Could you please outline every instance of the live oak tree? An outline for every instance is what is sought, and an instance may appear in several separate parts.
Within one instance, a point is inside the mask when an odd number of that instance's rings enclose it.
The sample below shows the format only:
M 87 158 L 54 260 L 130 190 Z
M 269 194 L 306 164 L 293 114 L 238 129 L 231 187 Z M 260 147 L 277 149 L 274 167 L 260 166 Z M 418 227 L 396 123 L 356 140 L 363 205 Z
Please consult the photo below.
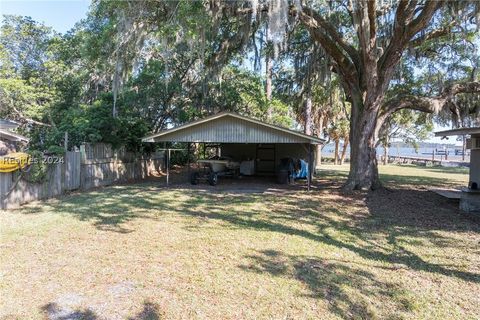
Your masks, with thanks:
M 337 1 L 328 5 L 315 4 L 311 6 L 302 4 L 301 8 L 293 8 L 302 24 L 307 27 L 313 40 L 320 44 L 331 58 L 333 70 L 339 75 L 345 92 L 352 105 L 350 121 L 351 157 L 349 178 L 346 185 L 346 189 L 366 189 L 380 187 L 375 148 L 384 121 L 396 111 L 407 108 L 428 112 L 437 112 L 446 107 L 455 95 L 466 92 L 476 92 L 480 90 L 480 83 L 474 81 L 448 85 L 434 96 L 426 97 L 407 95 L 399 95 L 386 100 L 386 93 L 402 59 L 409 49 L 425 45 L 447 35 L 461 25 L 465 33 L 471 32 L 479 9 L 478 2 L 463 2 L 402 0 L 397 2 L 363 1 Z M 341 25 L 332 25 L 330 17 L 340 17 Z
M 350 119 L 351 155 L 351 165 L 346 189 L 366 189 L 379 187 L 376 153 L 375 147 L 380 137 L 380 132 L 387 120 L 391 120 L 392 115 L 402 109 L 413 109 L 429 113 L 437 113 L 447 108 L 452 110 L 452 104 L 457 94 L 479 92 L 480 86 L 475 78 L 468 82 L 456 83 L 448 83 L 433 96 L 403 94 L 387 97 L 387 92 L 393 81 L 403 81 L 397 75 L 402 63 L 402 58 L 410 54 L 424 54 L 431 49 L 439 51 L 438 43 L 454 44 L 475 34 L 480 6 L 478 2 L 436 1 L 369 1 L 361 0 L 324 2 L 320 1 L 297 2 L 289 6 L 284 3 L 288 1 L 273 0 L 266 3 L 256 2 L 252 5 L 259 5 L 258 10 L 288 10 L 289 14 L 297 18 L 290 25 L 299 24 L 308 30 L 314 43 L 322 47 L 322 54 L 318 54 L 318 61 L 328 55 L 331 70 L 340 77 L 343 88 L 352 106 Z M 276 33 L 288 32 L 277 27 Z M 269 15 L 282 16 L 281 12 Z

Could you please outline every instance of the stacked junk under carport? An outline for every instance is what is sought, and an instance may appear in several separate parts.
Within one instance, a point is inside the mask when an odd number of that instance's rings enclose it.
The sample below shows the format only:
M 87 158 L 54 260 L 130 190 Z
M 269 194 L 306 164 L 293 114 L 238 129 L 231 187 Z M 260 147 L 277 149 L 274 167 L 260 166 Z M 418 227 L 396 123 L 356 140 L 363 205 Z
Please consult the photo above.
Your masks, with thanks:
M 217 184 L 220 177 L 230 177 L 235 179 L 239 179 L 242 177 L 259 175 L 255 169 L 256 160 L 252 159 L 240 160 L 227 156 L 224 157 L 215 155 L 207 159 L 203 159 L 196 161 L 202 167 L 194 171 L 190 174 L 190 180 L 191 184 L 195 185 L 202 181 L 208 182 L 209 184 L 213 186 Z M 308 179 L 308 163 L 305 159 L 300 159 L 289 157 L 280 159 L 279 169 L 275 170 L 276 180 L 279 184 L 288 184 L 292 183 L 297 179 Z M 263 174 L 268 176 L 270 172 L 263 172 Z
M 216 185 L 221 178 L 228 177 L 238 179 L 242 177 L 274 177 L 278 183 L 287 184 L 297 179 L 306 179 L 309 189 L 311 184 L 314 159 L 314 153 L 315 145 L 322 144 L 324 140 L 281 127 L 272 125 L 233 113 L 221 113 L 142 138 L 144 142 L 160 142 L 187 143 L 187 148 L 189 155 L 193 144 L 202 149 L 203 153 L 203 159 L 197 160 L 196 168 L 190 172 L 190 180 L 191 184 L 206 183 Z

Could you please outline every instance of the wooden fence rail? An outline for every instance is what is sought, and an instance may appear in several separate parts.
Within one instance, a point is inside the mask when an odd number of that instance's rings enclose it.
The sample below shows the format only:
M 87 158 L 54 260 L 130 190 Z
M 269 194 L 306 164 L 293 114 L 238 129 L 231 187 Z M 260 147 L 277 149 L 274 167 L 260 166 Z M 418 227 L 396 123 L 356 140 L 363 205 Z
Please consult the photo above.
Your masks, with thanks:
M 15 208 L 32 201 L 50 198 L 61 195 L 68 191 L 79 189 L 87 189 L 130 181 L 145 179 L 156 172 L 160 172 L 164 166 L 164 152 L 154 153 L 149 157 L 135 157 L 124 152 L 120 153 L 123 159 L 119 158 L 119 154 L 112 152 L 108 144 L 98 146 L 90 146 L 90 151 L 89 160 L 84 152 L 85 148 L 81 148 L 81 152 L 66 152 L 63 163 L 50 164 L 47 173 L 47 177 L 43 183 L 33 183 L 26 181 L 20 171 L 9 173 L 0 173 L 0 209 Z M 92 158 L 97 154 L 110 157 L 100 159 Z
M 164 159 L 162 152 L 161 156 L 157 156 L 153 158 L 140 158 L 133 161 L 125 161 L 118 159 L 102 159 L 86 160 L 81 163 L 81 176 L 80 187 L 83 189 L 88 189 L 94 187 L 104 186 L 120 182 L 124 182 L 134 180 L 141 180 L 146 178 L 151 175 L 155 171 L 160 171 L 163 166 Z

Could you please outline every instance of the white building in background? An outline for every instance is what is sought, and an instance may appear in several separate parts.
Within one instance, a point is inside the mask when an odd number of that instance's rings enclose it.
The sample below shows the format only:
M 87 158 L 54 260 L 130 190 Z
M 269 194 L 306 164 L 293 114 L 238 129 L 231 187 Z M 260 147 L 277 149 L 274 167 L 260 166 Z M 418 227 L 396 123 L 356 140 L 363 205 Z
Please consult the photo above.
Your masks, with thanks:
M 460 208 L 462 211 L 469 212 L 480 213 L 480 127 L 475 127 L 473 128 L 462 128 L 437 132 L 434 134 L 438 137 L 455 136 L 461 136 L 466 135 L 470 137 L 467 140 L 466 146 L 470 151 L 470 164 L 468 188 L 464 188 L 460 198 Z
M 19 124 L 15 122 L 10 120 L 0 119 L 0 156 L 4 155 L 9 153 L 18 151 L 29 142 L 29 139 L 23 136 L 16 133 L 15 130 L 18 128 Z

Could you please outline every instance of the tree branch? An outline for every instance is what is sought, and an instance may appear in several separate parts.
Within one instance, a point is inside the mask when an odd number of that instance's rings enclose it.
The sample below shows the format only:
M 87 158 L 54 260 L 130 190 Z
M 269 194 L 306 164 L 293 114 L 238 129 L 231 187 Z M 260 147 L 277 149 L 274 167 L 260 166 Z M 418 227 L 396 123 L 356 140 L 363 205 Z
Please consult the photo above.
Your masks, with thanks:
M 386 102 L 379 113 L 375 130 L 377 137 L 386 120 L 395 112 L 404 109 L 408 109 L 415 110 L 427 113 L 438 113 L 447 107 L 451 105 L 452 100 L 457 94 L 464 93 L 480 93 L 480 82 L 474 82 L 466 82 L 453 84 L 445 88 L 440 95 L 432 97 L 424 97 L 412 95 L 400 95 Z M 453 114 L 458 116 L 458 110 L 452 110 Z
M 377 14 L 376 9 L 376 1 L 368 1 L 367 5 L 368 7 L 368 15 L 370 26 L 370 40 L 375 39 L 376 35 L 377 28 L 376 21 Z
M 25 122 L 33 124 L 42 126 L 51 127 L 51 125 L 49 124 L 37 121 L 30 118 L 25 117 L 19 110 L 14 107 L 13 108 L 14 112 L 16 113 L 21 122 Z
M 436 29 L 426 34 L 413 39 L 409 42 L 409 46 L 411 47 L 415 47 L 419 46 L 426 41 L 433 39 L 439 38 L 448 35 L 451 31 L 452 27 L 456 25 L 456 21 L 452 21 L 450 24 L 442 28 Z
M 307 8 L 298 13 L 300 21 L 307 27 L 313 39 L 317 41 L 330 56 L 335 63 L 335 67 L 340 74 L 348 81 L 350 86 L 354 85 L 358 86 L 357 67 L 354 61 L 359 59 L 355 57 L 354 60 L 342 50 L 344 45 L 347 46 L 343 41 L 339 42 L 335 40 L 340 36 L 331 33 L 322 26 L 322 20 L 316 20 L 319 16 L 314 14 L 314 11 Z M 349 49 L 354 56 L 357 55 L 356 51 L 353 47 Z M 306 13 L 310 11 L 310 15 Z
M 425 28 L 430 21 L 436 11 L 444 4 L 443 1 L 435 0 L 427 0 L 423 8 L 423 9 L 413 21 L 407 25 L 407 36 L 409 41 L 412 38 L 420 31 Z
M 423 6 L 422 11 L 414 18 L 417 7 L 417 0 L 402 0 L 399 4 L 396 13 L 394 27 L 394 33 L 391 40 L 379 62 L 379 73 L 382 78 L 380 82 L 387 88 L 389 81 L 393 74 L 394 68 L 397 64 L 409 42 L 419 31 L 425 28 L 432 18 L 434 14 L 440 7 L 443 3 L 443 1 L 433 0 L 427 0 Z
M 466 82 L 454 84 L 445 88 L 440 95 L 433 97 L 422 97 L 411 95 L 400 95 L 388 101 L 384 106 L 380 118 L 385 118 L 397 111 L 403 109 L 409 109 L 416 110 L 428 113 L 437 113 L 446 107 L 455 95 L 462 93 L 480 93 L 480 82 L 473 81 L 475 82 Z
M 315 20 L 317 24 L 317 27 L 321 27 L 328 36 L 333 40 L 348 54 L 348 58 L 356 65 L 358 66 L 359 58 L 357 50 L 351 45 L 345 42 L 342 35 L 338 33 L 336 29 L 320 15 L 314 10 L 308 7 L 304 7 L 302 10 L 303 13 L 306 14 Z

